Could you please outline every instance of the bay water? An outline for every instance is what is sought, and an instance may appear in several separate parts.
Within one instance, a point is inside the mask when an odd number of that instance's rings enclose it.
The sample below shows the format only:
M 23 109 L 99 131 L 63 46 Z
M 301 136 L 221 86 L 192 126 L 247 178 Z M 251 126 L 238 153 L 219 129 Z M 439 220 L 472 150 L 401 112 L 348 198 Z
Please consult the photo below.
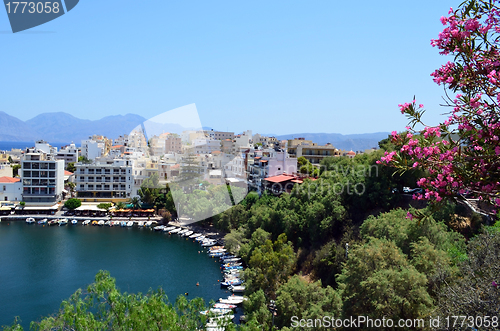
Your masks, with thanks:
M 145 293 L 150 289 L 162 288 L 166 293 L 170 301 L 174 302 L 178 295 L 188 294 L 188 298 L 201 297 L 207 302 L 231 295 L 229 291 L 221 288 L 218 282 L 222 276 L 218 260 L 209 257 L 198 243 L 175 234 L 170 235 L 147 228 L 105 227 L 74 225 L 60 226 L 44 226 L 36 224 L 27 224 L 23 221 L 11 221 L 4 219 L 0 224 L 0 326 L 12 324 L 15 316 L 19 316 L 25 329 L 29 329 L 29 323 L 34 320 L 39 321 L 41 317 L 53 314 L 59 309 L 62 300 L 69 298 L 78 288 L 84 289 L 91 283 L 99 270 L 108 270 L 122 292 L 135 293 Z

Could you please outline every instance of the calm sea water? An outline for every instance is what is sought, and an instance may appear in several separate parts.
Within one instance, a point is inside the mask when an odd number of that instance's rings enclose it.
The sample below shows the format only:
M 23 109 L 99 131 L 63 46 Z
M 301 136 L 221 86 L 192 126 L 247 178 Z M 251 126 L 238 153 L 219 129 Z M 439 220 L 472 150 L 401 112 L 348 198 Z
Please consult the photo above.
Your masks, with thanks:
M 66 299 L 79 288 L 84 288 L 93 281 L 97 272 L 102 269 L 110 271 L 112 277 L 116 278 L 118 288 L 129 293 L 146 292 L 150 289 L 163 288 L 172 303 L 178 295 L 188 292 L 188 298 L 203 297 L 206 302 L 230 295 L 228 291 L 221 289 L 218 282 L 221 277 L 220 265 L 217 260 L 211 258 L 203 251 L 199 244 L 182 237 L 152 231 L 146 228 L 104 227 L 73 225 L 51 227 L 3 220 L 0 224 L 0 326 L 11 324 L 15 316 L 20 316 L 23 327 L 28 328 L 29 322 L 56 312 L 62 300 Z

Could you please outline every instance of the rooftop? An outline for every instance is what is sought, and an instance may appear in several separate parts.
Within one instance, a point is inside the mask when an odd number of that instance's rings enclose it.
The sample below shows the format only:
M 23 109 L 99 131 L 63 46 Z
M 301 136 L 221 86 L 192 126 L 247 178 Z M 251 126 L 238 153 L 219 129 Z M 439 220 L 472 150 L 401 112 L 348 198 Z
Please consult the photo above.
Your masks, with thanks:
M 19 178 L 7 177 L 9 176 L 2 176 L 4 177 L 0 177 L 0 183 L 11 183 L 20 182 L 21 179 Z

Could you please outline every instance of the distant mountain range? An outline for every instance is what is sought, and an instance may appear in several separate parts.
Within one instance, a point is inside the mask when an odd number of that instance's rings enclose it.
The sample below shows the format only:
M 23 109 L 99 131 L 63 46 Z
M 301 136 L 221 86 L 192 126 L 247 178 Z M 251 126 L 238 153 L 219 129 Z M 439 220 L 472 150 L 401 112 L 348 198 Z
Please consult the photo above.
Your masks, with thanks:
M 104 135 L 111 138 L 116 138 L 121 135 L 131 132 L 136 126 L 147 120 L 139 115 L 132 114 L 109 116 L 103 118 L 99 120 L 86 120 L 77 118 L 69 114 L 63 112 L 49 113 L 43 113 L 25 122 L 0 111 L 0 126 L 2 129 L 0 133 L 0 141 L 32 141 L 42 139 L 52 143 L 57 143 L 62 142 L 67 143 L 72 141 L 78 143 L 83 140 L 94 134 Z
M 46 113 L 41 114 L 29 120 L 24 121 L 0 111 L 0 141 L 33 141 L 42 139 L 52 143 L 68 143 L 72 141 L 79 144 L 83 140 L 94 134 L 103 135 L 109 138 L 116 138 L 121 135 L 126 134 L 145 122 L 148 135 L 164 132 L 173 132 L 180 133 L 183 128 L 176 124 L 160 124 L 148 122 L 141 116 L 132 114 L 108 116 L 98 120 L 88 120 L 80 119 L 64 112 Z M 301 137 L 322 145 L 329 142 L 339 149 L 352 150 L 363 150 L 378 146 L 378 141 L 388 137 L 389 132 L 377 132 L 379 133 L 357 134 L 345 135 L 333 133 L 300 133 L 275 136 L 281 140 Z

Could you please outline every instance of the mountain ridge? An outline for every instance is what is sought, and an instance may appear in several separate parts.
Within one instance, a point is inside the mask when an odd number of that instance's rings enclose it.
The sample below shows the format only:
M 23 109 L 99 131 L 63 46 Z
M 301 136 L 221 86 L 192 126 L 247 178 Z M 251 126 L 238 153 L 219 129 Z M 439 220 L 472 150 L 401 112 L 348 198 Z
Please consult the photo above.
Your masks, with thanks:
M 140 115 L 129 113 L 122 115 L 109 115 L 97 120 L 80 119 L 68 113 L 62 112 L 49 112 L 40 114 L 26 121 L 21 120 L 0 110 L 0 125 L 3 129 L 0 133 L 0 141 L 26 141 L 42 139 L 52 143 L 67 143 L 71 141 L 76 142 L 87 139 L 94 134 L 102 135 L 113 139 L 130 132 L 139 125 L 148 120 Z M 378 146 L 378 141 L 388 137 L 389 132 L 374 132 L 376 133 L 353 134 L 345 135 L 337 133 L 296 133 L 274 136 L 280 140 L 302 137 L 307 140 L 311 140 L 320 145 L 330 143 L 339 149 L 361 151 Z M 178 125 L 169 123 L 165 124 L 149 123 L 152 132 L 159 131 L 163 128 L 165 132 L 172 132 L 182 128 Z

